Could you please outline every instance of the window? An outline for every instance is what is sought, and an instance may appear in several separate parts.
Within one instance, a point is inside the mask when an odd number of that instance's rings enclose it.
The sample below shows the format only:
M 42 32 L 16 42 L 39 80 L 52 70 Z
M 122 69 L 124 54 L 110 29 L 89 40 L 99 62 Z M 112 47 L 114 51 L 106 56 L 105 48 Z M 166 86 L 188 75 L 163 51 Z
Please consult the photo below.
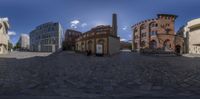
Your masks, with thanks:
M 134 32 L 137 32 L 139 30 L 136 28 L 135 27 Z
M 141 47 L 145 47 L 146 43 L 147 42 L 143 41 L 141 43 Z
M 145 23 L 144 25 L 143 23 L 140 27 L 141 30 L 146 29 Z
M 146 37 L 146 33 L 142 33 L 141 36 L 142 37 Z
M 151 27 L 149 28 L 158 27 L 158 24 L 155 22 L 152 22 L 152 24 L 151 22 L 149 26 Z

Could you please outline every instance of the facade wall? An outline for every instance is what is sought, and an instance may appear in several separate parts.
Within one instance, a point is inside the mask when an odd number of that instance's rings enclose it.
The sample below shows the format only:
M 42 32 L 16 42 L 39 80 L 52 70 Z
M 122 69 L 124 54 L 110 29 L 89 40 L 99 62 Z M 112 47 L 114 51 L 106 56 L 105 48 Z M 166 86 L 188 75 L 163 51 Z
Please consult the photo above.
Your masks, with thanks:
M 112 54 L 119 53 L 120 49 L 120 42 L 119 38 L 117 38 L 109 37 L 109 53 Z
M 9 26 L 7 18 L 6 21 L 3 17 L 2 20 L 0 17 L 0 54 L 4 54 L 8 52 L 8 40 L 9 42 L 8 32 Z
M 103 45 L 103 52 L 105 55 L 109 54 L 108 52 L 109 48 L 108 50 L 108 44 L 109 40 L 108 42 L 108 37 L 104 37 L 106 38 L 98 38 L 96 39 L 96 43 L 95 48 L 97 44 L 99 44 Z
M 192 20 L 188 22 L 187 23 L 185 26 L 181 27 L 177 33 L 177 35 L 179 35 L 183 37 L 183 41 L 184 53 L 196 54 L 200 54 L 200 38 L 199 40 L 200 36 L 200 18 L 199 18 Z
M 117 45 L 121 46 L 120 45 L 120 42 L 119 37 L 115 36 L 117 35 L 113 36 L 112 29 L 112 27 L 108 26 L 99 26 L 97 27 L 96 27 L 89 31 L 85 33 L 83 33 L 83 35 L 76 39 L 76 50 L 82 52 L 86 52 L 87 50 L 93 52 L 91 53 L 96 54 L 96 48 L 97 44 L 99 44 L 103 45 L 103 54 L 107 55 L 112 54 L 114 54 L 118 48 L 119 47 Z M 117 46 L 112 46 L 115 47 L 117 47 L 116 49 L 114 48 L 113 49 L 113 51 L 108 51 L 110 50 L 110 46 L 109 42 L 110 42 L 110 37 L 117 38 L 116 40 L 111 39 L 112 40 L 111 43 Z M 117 44 L 116 44 L 114 43 L 119 43 Z M 118 51 L 119 53 L 119 50 Z
M 30 40 L 29 35 L 23 34 L 20 36 L 20 38 L 19 42 L 21 49 L 29 49 L 30 47 Z
M 79 36 L 81 36 L 82 33 L 81 32 L 69 29 L 67 29 L 65 33 L 65 40 L 64 44 L 66 45 L 64 45 L 66 48 L 66 50 L 75 50 L 75 46 L 76 40 Z
M 132 27 L 133 29 L 133 40 L 132 45 L 133 50 L 139 50 L 143 48 L 164 49 L 170 50 L 174 50 L 174 43 L 175 35 L 174 24 L 176 17 L 175 15 L 159 14 L 158 13 L 158 17 L 154 19 L 151 19 L 143 21 L 137 24 Z
M 60 49 L 61 47 L 62 39 L 61 35 L 62 37 L 62 28 L 60 24 L 59 23 L 55 23 L 49 22 L 50 23 L 46 23 L 39 26 L 34 30 L 30 33 L 30 45 L 31 51 L 35 51 L 48 52 L 54 52 Z
M 196 54 L 200 54 L 200 26 L 199 29 L 194 31 L 191 31 L 189 34 L 189 53 Z

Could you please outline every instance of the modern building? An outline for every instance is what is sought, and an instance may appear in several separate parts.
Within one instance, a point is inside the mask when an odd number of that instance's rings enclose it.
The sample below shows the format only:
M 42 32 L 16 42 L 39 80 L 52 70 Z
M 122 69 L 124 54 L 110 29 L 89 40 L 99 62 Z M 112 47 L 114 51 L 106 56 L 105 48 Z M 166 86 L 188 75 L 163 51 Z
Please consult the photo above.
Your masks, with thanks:
M 64 44 L 65 50 L 75 50 L 75 43 L 77 42 L 75 42 L 77 38 L 81 36 L 83 34 L 80 32 L 75 30 L 69 29 L 67 29 L 65 33 L 65 37 Z
M 181 27 L 177 33 L 178 35 L 182 35 L 184 38 L 184 42 L 183 40 L 184 45 L 184 49 L 185 53 L 196 54 L 200 54 L 200 18 L 199 18 L 192 20 L 188 22 L 187 23 L 185 26 Z
M 113 19 L 112 26 L 108 25 L 102 25 L 95 27 L 88 31 L 84 33 L 78 38 L 76 40 L 76 50 L 82 52 L 90 51 L 92 54 L 103 55 L 111 55 L 119 52 L 120 50 L 120 39 L 117 35 L 117 15 L 115 14 L 113 14 Z
M 8 52 L 8 45 L 9 39 L 8 32 L 9 26 L 8 19 L 6 18 L 0 18 L 0 54 L 4 54 Z
M 19 46 L 21 50 L 29 50 L 30 46 L 30 40 L 29 35 L 25 34 L 21 34 L 20 38 L 18 42 Z
M 30 49 L 31 51 L 46 52 L 54 52 L 60 49 L 61 49 L 62 39 L 62 37 L 63 31 L 61 26 L 60 23 L 56 22 L 57 23 L 52 22 L 48 22 L 48 23 L 43 24 L 37 27 L 31 32 L 30 33 Z
M 177 17 L 176 15 L 166 14 L 159 14 L 158 13 L 157 18 L 145 20 L 146 21 L 142 21 L 132 26 L 133 32 L 133 36 L 132 49 L 135 50 L 139 51 L 141 49 L 160 49 L 166 51 L 175 51 L 175 26 L 174 28 L 175 21 Z

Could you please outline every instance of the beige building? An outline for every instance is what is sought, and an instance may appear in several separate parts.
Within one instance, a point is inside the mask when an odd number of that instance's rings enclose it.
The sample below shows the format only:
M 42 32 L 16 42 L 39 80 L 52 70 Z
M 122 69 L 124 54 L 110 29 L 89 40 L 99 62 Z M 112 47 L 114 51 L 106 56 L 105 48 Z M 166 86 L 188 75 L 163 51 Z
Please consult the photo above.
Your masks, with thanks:
M 183 30 L 182 33 L 184 37 L 186 40 L 185 39 L 184 43 L 186 47 L 186 51 L 188 51 L 188 53 L 195 54 L 200 54 L 200 18 L 196 19 L 195 19 L 188 22 L 187 25 L 183 28 L 181 29 Z
M 0 18 L 0 54 L 4 54 L 8 52 L 8 43 L 9 39 L 8 32 L 9 26 L 8 19 L 6 18 Z
M 116 14 L 113 14 L 113 23 L 112 27 L 108 25 L 107 26 L 103 25 L 99 26 L 96 27 L 91 29 L 90 31 L 83 33 L 80 37 L 76 39 L 76 50 L 82 52 L 90 51 L 92 54 L 101 55 L 111 55 L 120 52 L 120 39 L 117 35 L 117 18 Z
M 28 34 L 21 34 L 20 38 L 18 42 L 20 46 L 21 50 L 28 50 L 30 46 L 30 39 Z

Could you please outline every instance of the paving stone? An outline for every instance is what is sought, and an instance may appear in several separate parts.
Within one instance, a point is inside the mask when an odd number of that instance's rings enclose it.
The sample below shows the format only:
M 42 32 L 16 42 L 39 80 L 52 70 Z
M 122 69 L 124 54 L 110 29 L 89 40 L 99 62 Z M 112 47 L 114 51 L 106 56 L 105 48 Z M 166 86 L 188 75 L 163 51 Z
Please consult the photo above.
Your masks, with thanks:
M 93 97 L 97 96 L 106 95 L 120 96 L 120 97 L 132 95 L 149 96 L 156 96 L 175 95 L 183 95 L 187 96 L 191 95 L 199 95 L 200 89 L 200 73 L 197 71 L 200 71 L 200 59 L 194 59 L 183 57 L 164 57 L 146 56 L 140 55 L 136 53 L 121 53 L 117 55 L 110 57 L 94 57 L 96 56 L 87 57 L 81 54 L 63 52 L 50 55 L 45 53 L 19 52 L 15 52 L 8 55 L 0 56 L 0 95 L 4 94 L 9 95 L 16 94 L 16 91 L 22 92 L 17 95 L 27 94 L 25 95 L 58 95 L 76 97 Z

